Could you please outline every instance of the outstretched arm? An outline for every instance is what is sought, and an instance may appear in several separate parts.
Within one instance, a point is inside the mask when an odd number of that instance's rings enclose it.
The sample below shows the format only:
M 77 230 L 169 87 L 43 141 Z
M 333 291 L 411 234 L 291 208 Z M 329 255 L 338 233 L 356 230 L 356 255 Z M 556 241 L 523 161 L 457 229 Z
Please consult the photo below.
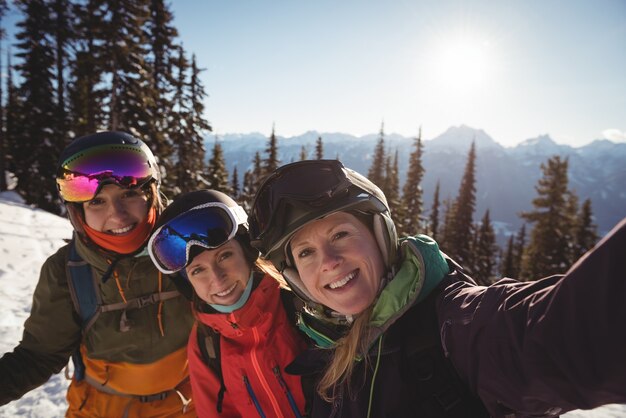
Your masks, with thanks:
M 555 415 L 576 408 L 586 409 L 613 402 L 626 403 L 626 218 L 591 251 L 584 256 L 563 276 L 555 276 L 532 282 L 522 283 L 505 279 L 489 287 L 472 286 L 464 283 L 456 283 L 446 288 L 438 304 L 443 346 L 460 374 L 483 400 L 493 415 L 499 416 L 511 411 L 530 415 L 534 414 Z

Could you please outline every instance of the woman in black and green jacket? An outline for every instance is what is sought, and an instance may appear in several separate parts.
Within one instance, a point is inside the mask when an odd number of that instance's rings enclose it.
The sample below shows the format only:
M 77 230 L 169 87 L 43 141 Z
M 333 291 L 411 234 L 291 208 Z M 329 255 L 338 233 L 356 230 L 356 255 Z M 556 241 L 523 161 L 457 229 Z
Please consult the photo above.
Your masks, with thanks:
M 527 282 L 504 279 L 487 287 L 475 285 L 455 263 L 445 257 L 434 240 L 423 235 L 398 239 L 384 193 L 372 182 L 335 160 L 313 160 L 287 164 L 268 176 L 257 192 L 249 220 L 252 245 L 271 261 L 306 305 L 300 315 L 300 325 L 316 342 L 318 347 L 306 351 L 287 371 L 318 377 L 317 390 L 312 409 L 312 417 L 394 417 L 473 417 L 554 417 L 573 409 L 589 409 L 608 403 L 626 403 L 626 256 L 626 219 L 564 275 Z

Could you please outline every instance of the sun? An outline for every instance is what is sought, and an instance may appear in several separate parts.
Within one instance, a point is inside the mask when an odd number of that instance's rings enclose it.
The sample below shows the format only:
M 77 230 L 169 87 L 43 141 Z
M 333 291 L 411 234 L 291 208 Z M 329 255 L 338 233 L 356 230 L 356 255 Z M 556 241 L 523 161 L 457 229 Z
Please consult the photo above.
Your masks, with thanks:
M 439 92 L 448 96 L 460 97 L 466 94 L 473 94 L 489 87 L 489 83 L 493 76 L 495 63 L 493 52 L 489 41 L 466 35 L 443 40 L 432 49 L 430 56 L 429 65 L 431 69 L 431 81 L 436 85 Z

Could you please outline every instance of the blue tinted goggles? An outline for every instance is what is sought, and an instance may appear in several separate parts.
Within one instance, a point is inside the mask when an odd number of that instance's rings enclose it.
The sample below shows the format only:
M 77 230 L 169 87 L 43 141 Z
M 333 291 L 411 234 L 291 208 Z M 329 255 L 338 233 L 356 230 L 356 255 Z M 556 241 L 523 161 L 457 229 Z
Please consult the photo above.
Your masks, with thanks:
M 220 202 L 212 202 L 197 206 L 177 216 L 154 231 L 148 243 L 148 252 L 155 265 L 162 273 L 169 274 L 175 273 L 188 266 L 190 248 L 195 245 L 208 249 L 214 249 L 226 243 L 236 235 L 239 225 L 247 223 L 247 215 L 241 206 L 230 207 Z

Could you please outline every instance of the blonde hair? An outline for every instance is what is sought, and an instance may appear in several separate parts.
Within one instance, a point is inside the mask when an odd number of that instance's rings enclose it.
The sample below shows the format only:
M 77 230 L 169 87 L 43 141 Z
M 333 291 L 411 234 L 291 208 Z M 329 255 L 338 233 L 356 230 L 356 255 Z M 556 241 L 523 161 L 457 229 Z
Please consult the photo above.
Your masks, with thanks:
M 347 335 L 337 341 L 332 358 L 322 377 L 317 386 L 317 391 L 321 398 L 328 402 L 332 402 L 337 395 L 337 390 L 339 386 L 346 385 L 349 392 L 351 389 L 351 381 L 358 355 L 363 355 L 363 360 L 367 365 L 367 354 L 368 346 L 369 322 L 373 306 L 372 304 L 356 318 Z
M 278 282 L 281 288 L 290 289 L 288 284 L 282 275 L 275 267 L 271 262 L 260 257 L 255 261 L 255 266 L 261 271 L 266 274 L 270 276 Z

